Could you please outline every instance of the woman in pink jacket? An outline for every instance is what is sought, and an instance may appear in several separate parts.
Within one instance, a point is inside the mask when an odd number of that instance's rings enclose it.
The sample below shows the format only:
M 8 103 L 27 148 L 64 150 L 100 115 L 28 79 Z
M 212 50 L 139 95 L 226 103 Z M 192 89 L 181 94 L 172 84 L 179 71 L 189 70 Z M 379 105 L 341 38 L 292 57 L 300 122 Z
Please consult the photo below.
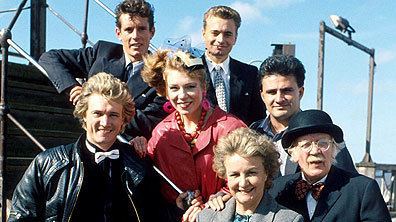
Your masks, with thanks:
M 181 52 L 159 51 L 145 59 L 145 66 L 142 72 L 142 78 L 151 86 L 156 88 L 158 94 L 165 96 L 170 101 L 164 105 L 164 109 L 171 111 L 170 115 L 157 125 L 148 144 L 148 153 L 155 165 L 183 191 L 196 191 L 196 195 L 200 194 L 203 202 L 207 201 L 209 196 L 216 193 L 226 186 L 226 182 L 218 177 L 212 169 L 213 158 L 214 154 L 213 149 L 219 139 L 234 129 L 247 126 L 241 120 L 223 111 L 218 107 L 212 108 L 205 98 L 206 90 L 205 71 L 202 59 L 192 57 L 189 53 Z M 161 192 L 170 205 L 175 206 L 178 193 L 164 181 Z M 178 207 L 183 208 L 178 200 Z

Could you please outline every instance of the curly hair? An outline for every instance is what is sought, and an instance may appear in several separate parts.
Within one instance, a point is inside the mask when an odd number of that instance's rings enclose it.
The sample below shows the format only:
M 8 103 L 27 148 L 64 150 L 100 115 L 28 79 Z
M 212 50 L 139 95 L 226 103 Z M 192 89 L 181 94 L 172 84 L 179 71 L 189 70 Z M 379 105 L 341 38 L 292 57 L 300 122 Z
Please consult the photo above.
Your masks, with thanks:
M 81 123 L 83 128 L 86 129 L 86 124 L 84 118 L 88 109 L 88 101 L 90 96 L 94 94 L 102 95 L 104 97 L 109 101 L 112 101 L 122 105 L 123 107 L 123 112 L 122 114 L 124 122 L 124 126 L 131 121 L 132 118 L 135 114 L 135 108 L 133 100 L 131 95 L 126 84 L 117 78 L 110 74 L 101 72 L 89 78 L 87 82 L 82 85 L 82 91 L 74 110 L 73 114 Z
M 149 26 L 150 31 L 154 26 L 154 7 L 149 3 L 144 0 L 125 0 L 116 6 L 116 26 L 121 29 L 121 23 L 119 19 L 122 14 L 129 14 L 131 17 L 138 16 L 145 18 L 148 18 Z
M 239 13 L 235 10 L 230 7 L 226 6 L 212 6 L 206 13 L 205 11 L 203 22 L 203 28 L 205 29 L 207 24 L 206 19 L 211 16 L 218 17 L 222 19 L 231 19 L 234 21 L 236 28 L 236 30 L 237 32 L 241 24 L 241 18 Z
M 191 78 L 198 79 L 202 87 L 205 88 L 205 78 L 206 74 L 202 63 L 191 67 L 186 66 L 186 60 L 197 59 L 201 60 L 201 58 L 197 58 L 193 57 L 190 53 L 186 52 L 178 51 L 174 53 L 168 50 L 159 50 L 155 53 L 144 57 L 144 67 L 141 73 L 142 79 L 150 86 L 155 88 L 158 94 L 162 96 L 166 96 L 166 82 L 168 73 L 172 71 L 178 71 L 184 73 Z
M 304 86 L 305 74 L 305 70 L 304 66 L 301 62 L 301 61 L 291 55 L 275 55 L 267 58 L 260 66 L 260 72 L 263 79 L 265 76 L 274 75 L 278 74 L 284 76 L 294 76 L 296 80 L 298 87 L 300 87 Z
M 257 156 L 262 158 L 262 162 L 265 171 L 267 175 L 267 179 L 265 183 L 265 189 L 269 189 L 272 185 L 273 180 L 279 171 L 280 164 L 279 160 L 280 154 L 276 151 L 275 146 L 266 136 L 262 135 L 251 129 L 247 128 L 238 128 L 227 135 L 221 138 L 214 149 L 214 158 L 213 169 L 219 177 L 226 179 L 226 174 L 225 159 L 233 154 L 237 154 L 243 157 L 250 157 Z

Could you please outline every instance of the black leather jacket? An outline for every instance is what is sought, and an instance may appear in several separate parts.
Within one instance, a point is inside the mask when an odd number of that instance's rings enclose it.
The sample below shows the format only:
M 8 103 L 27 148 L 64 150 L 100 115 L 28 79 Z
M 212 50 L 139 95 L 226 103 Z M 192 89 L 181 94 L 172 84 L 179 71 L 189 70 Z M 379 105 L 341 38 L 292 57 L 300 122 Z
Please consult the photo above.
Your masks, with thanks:
M 75 144 L 64 145 L 49 149 L 37 155 L 26 171 L 23 177 L 15 189 L 12 201 L 12 207 L 10 213 L 9 221 L 69 221 L 76 203 L 83 180 L 84 172 L 84 168 L 80 158 L 80 150 L 82 145 L 85 141 L 85 135 L 82 135 Z M 157 213 L 160 196 L 157 178 L 153 176 L 151 168 L 147 163 L 138 158 L 131 147 L 116 141 L 120 151 L 120 160 L 123 165 L 121 175 L 122 182 L 125 186 L 130 200 L 130 208 L 141 221 L 159 221 Z

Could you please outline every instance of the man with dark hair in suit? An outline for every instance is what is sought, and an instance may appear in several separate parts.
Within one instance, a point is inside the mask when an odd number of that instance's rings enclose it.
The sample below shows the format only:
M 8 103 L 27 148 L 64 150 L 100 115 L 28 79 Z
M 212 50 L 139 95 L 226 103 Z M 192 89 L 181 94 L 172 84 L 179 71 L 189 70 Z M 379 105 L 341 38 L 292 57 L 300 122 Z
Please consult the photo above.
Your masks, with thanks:
M 206 51 L 203 60 L 205 64 L 207 73 L 207 96 L 212 105 L 217 105 L 225 111 L 235 115 L 242 120 L 248 125 L 257 120 L 265 117 L 265 108 L 260 98 L 260 80 L 257 67 L 243 63 L 232 58 L 229 55 L 237 39 L 238 29 L 241 23 L 241 19 L 239 13 L 230 7 L 224 6 L 214 6 L 207 11 L 204 15 L 202 33 L 206 47 Z
M 59 93 L 64 92 L 70 96 L 70 101 L 75 105 L 81 92 L 81 85 L 75 78 L 87 80 L 92 75 L 102 71 L 113 74 L 116 77 L 127 83 L 128 87 L 132 94 L 136 107 L 136 115 L 126 128 L 125 133 L 132 137 L 139 136 L 143 136 L 149 139 L 152 130 L 158 122 L 162 120 L 166 115 L 162 107 L 165 99 L 157 95 L 155 90 L 147 85 L 141 78 L 140 73 L 143 66 L 142 58 L 148 51 L 150 41 L 155 32 L 154 21 L 154 11 L 152 5 L 143 0 L 125 0 L 118 5 L 116 9 L 116 26 L 115 31 L 117 38 L 121 41 L 122 45 L 104 41 L 99 41 L 92 47 L 84 48 L 73 50 L 50 50 L 42 55 L 39 62 L 47 72 L 51 81 Z
M 288 152 L 291 156 L 291 160 L 299 165 L 301 172 L 277 178 L 273 183 L 273 187 L 270 190 L 270 194 L 276 199 L 278 203 L 303 215 L 305 221 L 346 221 L 351 222 L 356 221 L 391 221 L 390 215 L 381 193 L 377 181 L 357 173 L 349 172 L 339 168 L 334 165 L 335 157 L 340 150 L 340 144 L 343 140 L 343 133 L 340 127 L 334 124 L 328 114 L 323 111 L 317 110 L 306 110 L 296 114 L 290 119 L 288 127 L 282 138 L 282 143 L 283 147 L 288 147 Z

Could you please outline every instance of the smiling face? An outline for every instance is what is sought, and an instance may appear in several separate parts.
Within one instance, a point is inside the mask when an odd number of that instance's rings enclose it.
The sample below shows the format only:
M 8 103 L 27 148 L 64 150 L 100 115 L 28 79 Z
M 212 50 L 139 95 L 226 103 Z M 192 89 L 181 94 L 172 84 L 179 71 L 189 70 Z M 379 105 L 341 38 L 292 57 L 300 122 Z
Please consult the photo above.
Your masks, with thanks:
M 260 202 L 264 193 L 265 183 L 267 179 L 267 175 L 264 168 L 261 157 L 257 156 L 247 157 L 243 157 L 237 154 L 234 154 L 225 158 L 224 164 L 226 171 L 226 177 L 228 182 L 228 186 L 231 194 L 236 199 L 237 207 L 237 212 L 253 213 L 256 208 Z
M 304 87 L 298 87 L 296 80 L 294 76 L 285 76 L 277 74 L 272 75 L 268 75 L 263 77 L 262 82 L 262 90 L 261 95 L 263 100 L 270 115 L 271 121 L 283 122 L 287 123 L 291 116 L 298 112 L 300 109 L 300 101 L 303 95 L 304 91 Z
M 202 103 L 204 89 L 200 83 L 199 79 L 189 77 L 186 73 L 172 69 L 167 71 L 166 78 L 166 93 L 168 99 L 175 108 L 181 115 L 181 116 L 186 117 L 192 120 L 199 119 L 201 112 L 201 101 Z
M 132 17 L 128 14 L 122 14 L 119 18 L 120 24 L 120 28 L 116 26 L 116 35 L 118 39 L 122 42 L 124 52 L 125 52 L 129 59 L 133 62 L 137 61 L 141 61 L 143 56 L 148 53 L 149 44 L 151 39 L 154 35 L 155 30 L 154 27 L 149 28 L 149 23 L 148 18 L 137 16 Z
M 228 56 L 236 42 L 237 36 L 237 28 L 233 19 L 224 19 L 214 16 L 209 16 L 206 20 L 206 26 L 203 30 L 203 36 L 208 56 L 212 60 L 217 63 L 223 62 Z
M 115 141 L 117 136 L 120 132 L 122 128 L 123 124 L 123 118 L 122 113 L 123 109 L 122 105 L 115 102 L 106 100 L 103 96 L 96 94 L 91 94 L 88 99 L 88 108 L 83 119 L 86 125 L 87 140 L 97 146 L 101 149 L 105 151 L 110 148 Z
M 313 145 L 312 150 L 306 152 L 297 147 L 293 148 L 292 155 L 293 160 L 297 161 L 308 182 L 313 183 L 318 181 L 328 174 L 330 170 L 333 160 L 333 155 L 335 147 L 332 142 L 328 150 L 324 151 Z M 293 144 L 299 146 L 307 143 L 308 142 L 315 142 L 321 140 L 331 140 L 332 138 L 329 134 L 323 133 L 312 133 L 314 134 L 309 134 L 299 137 L 295 140 Z

